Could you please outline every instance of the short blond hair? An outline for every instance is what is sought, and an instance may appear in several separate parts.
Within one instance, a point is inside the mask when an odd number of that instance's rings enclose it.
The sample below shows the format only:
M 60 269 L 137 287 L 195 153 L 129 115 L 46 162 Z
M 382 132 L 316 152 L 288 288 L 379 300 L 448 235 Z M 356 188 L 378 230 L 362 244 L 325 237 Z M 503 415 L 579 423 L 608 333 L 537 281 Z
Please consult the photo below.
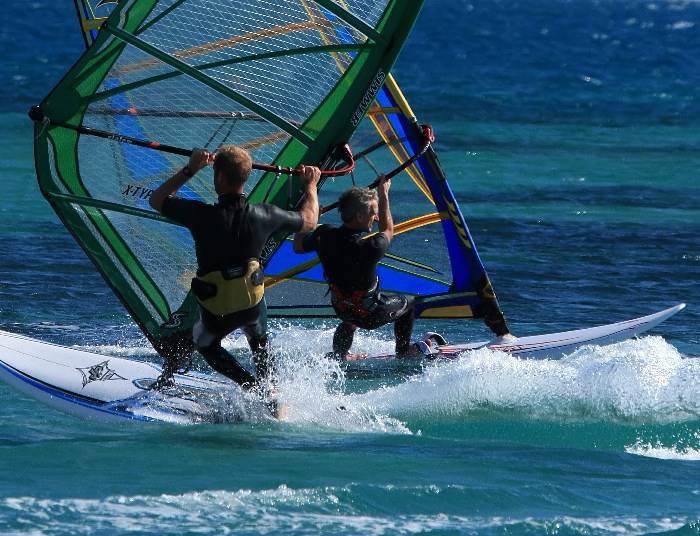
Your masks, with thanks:
M 252 168 L 252 157 L 248 151 L 240 147 L 231 145 L 227 145 L 218 149 L 213 165 L 215 173 L 222 172 L 227 182 L 232 186 L 237 186 L 246 182 L 250 175 Z

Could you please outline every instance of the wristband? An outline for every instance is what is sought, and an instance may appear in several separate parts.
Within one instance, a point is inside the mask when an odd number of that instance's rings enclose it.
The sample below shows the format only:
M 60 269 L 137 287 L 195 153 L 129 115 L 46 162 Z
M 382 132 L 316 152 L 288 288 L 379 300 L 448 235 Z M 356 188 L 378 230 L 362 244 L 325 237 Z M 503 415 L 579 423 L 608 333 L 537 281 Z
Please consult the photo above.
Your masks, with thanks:
M 193 173 L 190 167 L 188 166 L 184 166 L 182 169 L 182 173 L 187 177 L 192 177 L 193 175 Z

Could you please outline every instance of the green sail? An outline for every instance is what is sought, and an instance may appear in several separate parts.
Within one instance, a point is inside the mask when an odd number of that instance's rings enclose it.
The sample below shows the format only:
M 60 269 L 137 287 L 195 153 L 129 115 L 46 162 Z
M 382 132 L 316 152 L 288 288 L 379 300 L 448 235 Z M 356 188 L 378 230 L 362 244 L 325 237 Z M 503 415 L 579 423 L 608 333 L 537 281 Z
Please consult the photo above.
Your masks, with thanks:
M 241 2 L 129 0 L 118 3 L 86 52 L 40 105 L 41 113 L 50 120 L 109 132 L 112 139 L 97 138 L 45 122 L 35 125 L 35 158 L 40 190 L 157 349 L 173 334 L 191 328 L 195 307 L 188 290 L 196 264 L 189 232 L 156 214 L 148 205 L 149 193 L 185 163 L 185 158 L 124 143 L 125 136 L 146 139 L 188 149 L 196 146 L 214 149 L 227 142 L 247 147 L 258 162 L 294 167 L 301 163 L 335 165 L 328 152 L 350 139 L 389 72 L 420 11 L 422 0 L 373 1 L 281 0 L 270 2 Z M 264 200 L 289 208 L 297 206 L 302 193 L 298 180 L 255 171 L 248 193 L 252 202 Z M 215 201 L 211 177 L 204 171 L 180 191 L 181 196 Z M 284 241 L 284 236 L 272 237 L 264 253 L 268 259 Z

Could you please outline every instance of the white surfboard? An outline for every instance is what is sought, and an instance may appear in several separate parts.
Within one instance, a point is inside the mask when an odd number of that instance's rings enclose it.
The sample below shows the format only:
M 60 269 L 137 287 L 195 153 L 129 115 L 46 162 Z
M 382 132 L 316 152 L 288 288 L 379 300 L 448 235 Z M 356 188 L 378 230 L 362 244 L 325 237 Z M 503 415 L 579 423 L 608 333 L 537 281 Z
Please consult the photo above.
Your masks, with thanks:
M 0 331 L 0 379 L 27 395 L 62 411 L 84 418 L 106 422 L 130 420 L 137 421 L 160 421 L 182 423 L 252 420 L 272 418 L 269 408 L 256 396 L 245 392 L 235 383 L 209 375 L 193 372 L 175 376 L 175 387 L 159 391 L 149 390 L 162 369 L 156 364 L 78 350 L 41 341 L 20 335 Z
M 176 387 L 160 392 L 150 391 L 150 387 L 162 370 L 157 364 L 93 353 L 44 342 L 20 335 L 0 331 L 0 378 L 27 395 L 59 410 L 81 417 L 101 421 L 161 421 L 183 423 L 270 419 L 270 410 L 258 397 L 244 392 L 236 384 L 210 375 L 193 372 L 175 376 Z M 454 358 L 466 352 L 482 348 L 507 352 L 522 358 L 559 358 L 584 345 L 603 345 L 625 340 L 651 329 L 683 309 L 686 305 L 681 304 L 648 316 L 604 326 L 566 332 L 524 337 L 510 341 L 488 341 L 437 346 L 431 358 Z M 369 364 L 373 363 L 404 362 L 389 353 L 353 363 Z
M 650 315 L 616 323 L 578 330 L 517 338 L 506 340 L 496 339 L 489 341 L 432 345 L 430 355 L 425 356 L 433 359 L 438 358 L 452 358 L 466 352 L 484 348 L 491 350 L 505 352 L 521 358 L 536 359 L 555 359 L 571 353 L 582 346 L 587 345 L 606 345 L 632 338 L 653 328 L 663 322 L 683 309 L 686 305 L 682 303 Z M 394 354 L 389 353 L 370 357 L 356 363 L 396 359 Z

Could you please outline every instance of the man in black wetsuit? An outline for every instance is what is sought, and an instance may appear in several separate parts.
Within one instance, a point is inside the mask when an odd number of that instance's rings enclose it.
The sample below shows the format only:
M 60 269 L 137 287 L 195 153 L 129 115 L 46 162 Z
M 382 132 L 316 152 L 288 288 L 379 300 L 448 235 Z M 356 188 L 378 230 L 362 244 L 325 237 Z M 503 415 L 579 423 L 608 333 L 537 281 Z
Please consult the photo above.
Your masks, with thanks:
M 266 203 L 248 204 L 244 191 L 244 185 L 252 170 L 252 159 L 249 153 L 240 147 L 224 146 L 214 154 L 202 149 L 194 149 L 187 165 L 152 192 L 149 202 L 153 208 L 188 228 L 194 239 L 198 266 L 197 275 L 192 281 L 192 290 L 200 304 L 192 335 L 195 345 L 211 367 L 246 388 L 256 387 L 271 371 L 268 352 L 267 317 L 260 255 L 269 235 L 279 231 L 294 232 L 310 230 L 316 226 L 318 215 L 317 183 L 321 174 L 317 167 L 300 166 L 302 183 L 305 189 L 305 197 L 300 212 L 288 211 Z M 175 197 L 176 192 L 199 171 L 213 163 L 214 184 L 219 201 L 213 205 L 199 201 Z M 240 365 L 234 357 L 220 346 L 222 339 L 237 328 L 242 328 L 252 352 L 257 378 Z M 166 366 L 155 387 L 167 386 L 171 381 L 172 367 Z
M 342 194 L 339 200 L 339 211 L 344 225 L 338 228 L 325 224 L 310 233 L 301 232 L 295 236 L 294 249 L 297 253 L 316 251 L 321 261 L 326 279 L 329 285 L 332 305 L 341 322 L 335 332 L 333 340 L 333 356 L 340 360 L 362 359 L 366 354 L 349 354 L 357 327 L 370 330 L 393 322 L 396 341 L 396 357 L 408 357 L 423 354 L 410 341 L 414 323 L 414 305 L 412 297 L 401 295 L 385 295 L 379 292 L 379 283 L 376 271 L 377 264 L 383 258 L 393 237 L 393 224 L 388 195 L 391 181 L 383 176 L 376 190 L 355 187 Z M 372 232 L 374 221 L 378 221 L 378 233 L 364 239 L 360 234 Z

